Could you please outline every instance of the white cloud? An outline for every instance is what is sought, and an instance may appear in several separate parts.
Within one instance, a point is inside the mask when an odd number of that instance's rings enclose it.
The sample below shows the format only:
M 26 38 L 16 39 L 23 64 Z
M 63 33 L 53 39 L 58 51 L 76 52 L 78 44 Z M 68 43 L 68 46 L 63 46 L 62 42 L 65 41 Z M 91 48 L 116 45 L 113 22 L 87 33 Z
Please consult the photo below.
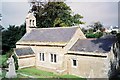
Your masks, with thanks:
M 119 2 L 119 0 L 66 0 L 66 2 Z
M 68 2 L 67 4 L 70 6 L 73 11 L 73 12 L 77 13 L 82 14 L 83 18 L 84 16 L 83 20 L 88 24 L 90 24 L 96 21 L 101 21 L 103 24 L 108 25 L 118 25 L 118 6 L 117 4 L 119 3 L 115 2 Z
M 28 2 L 28 0 L 2 0 L 2 2 Z
M 118 2 L 120 0 L 66 0 L 66 2 Z M 30 0 L 2 0 L 2 2 L 28 2 Z M 44 1 L 48 1 L 46 0 L 41 0 Z
M 78 13 L 83 15 L 84 19 L 83 17 L 83 21 L 84 21 L 88 24 L 89 24 L 95 21 L 100 21 L 106 25 L 118 25 L 118 14 L 117 7 L 118 9 L 117 2 L 113 2 L 109 3 L 105 2 L 101 3 L 102 2 L 67 2 L 68 5 L 71 6 L 71 10 L 72 9 L 74 13 Z M 29 9 L 29 4 L 26 2 L 3 2 L 2 5 L 2 12 L 3 20 L 2 18 L 3 25 L 4 27 L 8 27 L 8 25 L 12 24 L 19 25 L 24 23 L 25 19 L 26 16 Z
M 4 6 L 2 8 L 2 12 L 3 18 L 2 19 L 2 23 L 4 27 L 8 27 L 8 25 L 15 24 L 16 25 L 20 25 L 24 23 L 25 22 L 25 18 L 29 9 L 29 4 L 24 2 L 5 2 L 1 5 Z

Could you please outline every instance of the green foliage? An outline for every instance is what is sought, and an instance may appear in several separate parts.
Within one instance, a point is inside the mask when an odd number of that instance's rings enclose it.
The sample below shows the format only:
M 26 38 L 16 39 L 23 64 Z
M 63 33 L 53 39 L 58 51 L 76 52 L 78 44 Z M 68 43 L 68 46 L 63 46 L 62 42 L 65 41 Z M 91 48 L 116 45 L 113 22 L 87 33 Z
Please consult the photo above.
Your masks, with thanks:
M 4 67 L 2 68 L 7 67 L 8 67 L 6 62 L 7 60 L 7 55 L 0 55 L 0 68 Z
M 99 38 L 103 36 L 103 33 L 102 32 L 98 32 L 96 33 L 95 34 L 96 38 Z
M 18 70 L 19 66 L 18 65 L 18 61 L 16 56 L 13 52 L 13 50 L 8 51 L 5 55 L 0 55 L 0 67 L 3 68 L 8 68 L 8 64 L 7 62 L 8 58 L 10 58 L 12 54 L 13 56 L 11 57 L 13 57 L 15 65 L 15 69 Z M 13 54 L 14 54 L 15 55 L 13 55 Z
M 61 78 L 80 78 L 80 77 L 72 75 L 62 75 Z
M 101 30 L 103 26 L 99 21 L 94 23 L 94 28 L 97 30 Z
M 84 34 L 88 33 L 87 32 L 87 30 L 83 28 L 81 29 Z
M 120 45 L 120 33 L 118 33 L 117 36 L 117 40 Z
M 72 11 L 69 6 L 68 6 L 63 2 L 49 2 L 43 6 L 42 7 L 44 8 L 41 8 L 41 6 L 36 6 L 34 5 L 32 10 L 36 12 L 35 13 L 37 21 L 37 26 L 40 27 L 61 27 L 72 26 L 80 24 L 83 24 L 80 19 L 84 17 L 78 14 L 73 15 L 72 12 Z
M 13 57 L 15 65 L 15 69 L 18 70 L 19 67 L 18 62 L 17 56 L 14 54 Z
M 103 27 L 102 23 L 98 21 L 99 22 L 95 22 L 94 24 L 88 26 L 88 27 L 92 27 L 93 29 L 92 28 L 93 32 L 97 32 L 95 31 L 100 30 L 102 32 L 104 28 Z
M 98 32 L 94 34 L 92 33 L 87 33 L 86 36 L 88 38 L 99 38 L 104 35 L 103 34 L 102 32 Z
M 89 33 L 93 33 L 94 31 L 94 29 L 89 29 L 88 31 Z
M 7 54 L 5 53 L 9 51 L 13 48 L 15 48 L 15 43 L 24 35 L 26 31 L 25 30 L 25 25 L 26 24 L 22 25 L 19 27 L 20 26 L 10 25 L 8 29 L 7 27 L 7 30 L 3 30 L 2 33 L 2 50 L 3 50 L 2 54 Z
M 1 55 L 0 56 L 1 56 L 0 59 L 0 67 L 4 68 L 8 68 L 8 64 L 7 61 L 9 57 L 13 54 L 13 50 L 12 49 L 9 51 L 5 53 L 7 54 Z
M 56 75 L 51 72 L 48 72 L 36 69 L 37 68 L 23 68 L 25 69 L 21 69 L 17 71 L 25 74 L 31 75 L 35 76 L 33 75 L 40 76 L 54 76 Z
M 58 75 L 58 74 L 55 74 L 53 72 L 47 72 L 47 71 L 40 70 L 33 67 L 30 68 L 24 68 L 24 69 L 21 69 L 17 71 L 17 73 L 23 73 L 23 74 L 31 75 L 34 76 L 35 78 L 57 78 L 57 79 L 60 79 L 61 78 L 62 79 L 62 78 L 69 78 L 70 79 L 70 78 L 74 78 L 75 79 L 75 78 L 79 80 L 86 80 L 85 78 L 81 78 L 77 76 L 74 76 L 74 75 Z M 43 79 L 44 80 L 44 79 Z M 72 80 L 72 79 L 71 80 Z
M 88 38 L 95 38 L 95 35 L 91 33 L 87 33 L 86 36 Z
M 115 31 L 111 31 L 111 34 L 117 34 L 117 32 Z
M 7 71 L 6 70 L 2 70 L 1 72 L 0 70 L 0 78 L 4 78 L 5 78 Z M 3 80 L 5 79 L 1 79 Z

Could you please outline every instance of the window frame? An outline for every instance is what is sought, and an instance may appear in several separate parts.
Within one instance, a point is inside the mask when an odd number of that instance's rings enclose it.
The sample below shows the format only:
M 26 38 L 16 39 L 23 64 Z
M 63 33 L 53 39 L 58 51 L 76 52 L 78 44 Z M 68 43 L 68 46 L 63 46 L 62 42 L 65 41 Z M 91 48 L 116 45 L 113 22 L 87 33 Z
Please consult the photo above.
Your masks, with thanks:
M 39 60 L 41 61 L 45 61 L 45 53 L 39 53 Z
M 30 26 L 32 26 L 32 22 L 31 18 L 29 22 Z
M 77 68 L 78 64 L 78 60 L 76 59 L 72 59 L 72 67 Z M 74 65 L 74 60 L 75 62 L 76 65 Z
M 32 25 L 35 26 L 34 23 L 35 20 L 32 20 Z
M 50 53 L 50 62 L 53 63 L 57 63 L 57 54 Z

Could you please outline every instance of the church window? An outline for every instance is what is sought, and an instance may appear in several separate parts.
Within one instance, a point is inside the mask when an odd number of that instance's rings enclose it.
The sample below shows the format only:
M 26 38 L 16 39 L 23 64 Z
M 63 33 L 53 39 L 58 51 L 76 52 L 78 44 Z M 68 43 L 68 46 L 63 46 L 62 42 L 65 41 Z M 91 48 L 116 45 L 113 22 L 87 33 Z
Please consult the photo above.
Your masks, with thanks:
M 30 25 L 31 27 L 32 20 L 30 20 Z
M 77 60 L 76 59 L 72 59 L 72 65 L 73 67 L 77 67 Z
M 33 27 L 34 25 L 34 19 L 33 21 Z
M 55 54 L 51 54 L 51 62 L 52 62 L 56 63 L 57 61 L 57 55 Z
M 40 61 L 45 61 L 44 57 L 44 53 L 40 53 Z

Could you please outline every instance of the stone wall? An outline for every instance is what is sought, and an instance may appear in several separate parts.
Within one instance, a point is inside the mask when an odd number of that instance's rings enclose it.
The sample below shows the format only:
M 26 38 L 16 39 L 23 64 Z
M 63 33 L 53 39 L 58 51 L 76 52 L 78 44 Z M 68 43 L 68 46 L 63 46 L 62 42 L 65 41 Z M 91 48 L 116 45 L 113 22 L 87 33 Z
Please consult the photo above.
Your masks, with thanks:
M 58 73 L 60 69 L 60 71 L 63 70 L 64 72 L 64 59 L 65 57 L 64 56 L 65 52 L 63 48 L 61 47 L 51 47 L 47 46 L 49 47 L 45 46 L 35 46 L 37 47 L 33 46 L 35 47 L 31 47 L 35 53 L 36 55 L 35 54 L 36 58 L 36 67 L 40 68 L 41 66 L 41 69 L 54 72 L 57 73 Z M 56 55 L 57 62 L 55 63 L 56 62 L 51 62 L 51 55 L 49 54 L 56 54 L 57 56 Z M 44 57 L 45 61 L 40 61 L 40 53 L 44 53 L 45 59 Z
M 26 58 L 22 58 L 18 59 L 18 61 L 19 69 L 27 67 L 35 66 L 35 57 L 30 57 Z
M 108 78 L 109 61 L 107 57 L 106 58 L 98 57 L 86 56 L 72 55 L 66 55 L 66 59 L 68 63 L 67 65 L 68 73 L 74 75 L 80 76 L 86 78 Z M 73 64 L 72 60 L 75 59 L 77 60 L 77 66 L 73 66 Z

